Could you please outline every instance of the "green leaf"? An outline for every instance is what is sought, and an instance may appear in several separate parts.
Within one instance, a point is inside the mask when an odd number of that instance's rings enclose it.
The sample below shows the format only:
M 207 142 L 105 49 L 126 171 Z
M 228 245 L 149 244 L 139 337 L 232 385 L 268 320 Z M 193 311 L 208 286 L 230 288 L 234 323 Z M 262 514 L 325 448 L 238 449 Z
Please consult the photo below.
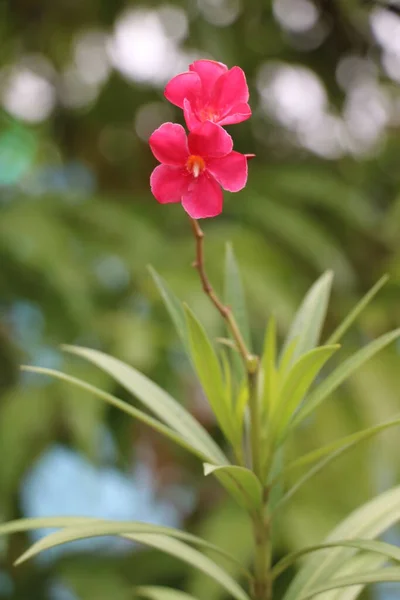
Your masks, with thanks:
M 251 350 L 251 344 L 250 331 L 244 291 L 239 269 L 237 264 L 232 245 L 229 242 L 226 246 L 225 265 L 225 291 L 224 296 L 225 304 L 230 307 L 235 318 L 237 324 L 248 349 Z
M 329 346 L 322 346 L 309 351 L 301 356 L 291 369 L 285 380 L 280 392 L 275 412 L 276 426 L 276 431 L 272 425 L 272 432 L 279 438 L 286 429 L 293 415 L 309 389 L 319 372 L 328 360 L 338 349 L 339 345 L 333 345 Z
M 400 416 L 375 426 L 367 428 L 355 433 L 339 439 L 320 448 L 306 454 L 291 462 L 285 467 L 280 475 L 284 475 L 288 472 L 298 468 L 303 467 L 315 462 L 320 459 L 324 459 L 322 466 L 325 466 L 327 457 L 329 458 L 329 462 L 347 450 L 377 434 L 389 428 L 400 425 Z
M 335 390 L 360 367 L 381 350 L 398 338 L 400 337 L 400 329 L 398 329 L 383 335 L 358 351 L 340 365 L 312 392 L 299 412 L 293 421 L 292 426 L 294 428 L 312 412 Z
M 400 425 L 400 417 L 356 433 L 331 443 L 324 447 L 307 454 L 294 461 L 284 468 L 275 481 L 279 480 L 287 472 L 299 467 L 304 466 L 320 458 L 322 459 L 300 478 L 283 496 L 275 508 L 279 509 L 291 499 L 299 489 L 328 464 L 343 453 L 357 444 L 388 428 Z
M 247 405 L 249 400 L 249 393 L 247 380 L 243 379 L 239 387 L 236 400 L 235 413 L 235 424 L 238 431 L 243 432 L 243 427 Z
M 226 405 L 227 409 L 232 413 L 232 405 L 233 387 L 231 366 L 226 352 L 223 348 L 219 353 L 221 360 L 223 375 L 224 394 L 224 398 Z
M 180 590 L 176 590 L 171 588 L 159 586 L 141 586 L 135 588 L 134 591 L 135 596 L 138 596 L 146 598 L 150 600 L 196 600 L 193 596 L 187 593 Z
M 320 594 L 330 590 L 362 584 L 388 583 L 391 582 L 400 582 L 400 568 L 392 567 L 393 568 L 388 567 L 383 569 L 361 573 L 355 573 L 351 575 L 336 578 L 336 579 L 317 585 L 309 591 L 298 596 L 297 600 L 308 600 Z
M 276 449 L 273 456 L 271 468 L 268 468 L 268 464 L 264 465 L 263 472 L 265 472 L 265 478 L 268 479 L 268 483 L 270 488 L 269 501 L 269 507 L 270 515 L 274 514 L 281 501 L 284 494 L 284 485 L 281 477 L 279 476 L 282 470 L 284 462 L 284 453 L 285 449 L 283 445 Z
M 163 301 L 184 347 L 189 355 L 189 343 L 184 310 L 181 301 L 174 295 L 165 281 L 151 265 L 148 269 L 159 291 Z
M 298 340 L 297 336 L 296 338 L 292 339 L 282 351 L 279 360 L 278 369 L 279 383 L 280 387 L 290 369 L 291 366 L 294 361 L 295 352 Z
M 275 565 L 272 570 L 272 577 L 275 579 L 300 558 L 307 554 L 308 554 L 331 548 L 339 547 L 348 547 L 367 552 L 379 554 L 384 556 L 388 559 L 400 562 L 400 548 L 396 546 L 382 542 L 356 539 L 350 540 L 340 540 L 333 542 L 310 546 L 301 549 L 286 556 Z
M 125 537 L 135 534 L 157 534 L 168 536 L 212 551 L 235 563 L 235 559 L 221 548 L 199 537 L 178 529 L 141 522 L 104 520 L 84 517 L 54 517 L 37 519 L 21 519 L 0 525 L 0 535 L 40 528 L 63 528 L 62 530 L 48 535 L 37 542 L 17 560 L 22 562 L 51 547 L 65 543 L 66 538 L 77 533 L 79 527 L 80 539 L 110 535 L 119 535 Z
M 147 425 L 158 432 L 194 454 L 203 460 L 207 457 L 210 458 L 210 454 L 204 451 L 203 446 L 197 447 L 195 441 L 190 443 L 179 434 L 159 421 L 114 396 L 95 387 L 77 378 L 52 369 L 26 366 L 21 366 L 22 370 L 34 373 L 46 375 L 66 382 L 84 390 L 92 394 L 96 397 L 117 408 L 123 412 Z
M 341 569 L 337 572 L 336 577 L 346 576 L 356 572 L 368 572 L 385 567 L 387 560 L 380 555 L 368 554 L 358 554 L 343 565 Z M 324 593 L 324 600 L 354 600 L 359 597 L 365 587 L 365 584 L 361 584 L 345 588 L 341 588 Z
M 277 390 L 278 384 L 276 362 L 276 323 L 275 318 L 271 316 L 268 325 L 266 332 L 264 344 L 264 349 L 261 361 L 261 369 L 263 380 L 262 404 L 267 416 L 273 411 L 277 401 Z
M 195 445 L 198 450 L 212 458 L 211 462 L 218 464 L 225 464 L 229 462 L 218 446 L 201 425 L 194 419 L 190 413 L 165 391 L 141 373 L 128 365 L 99 351 L 75 346 L 62 346 L 66 351 L 86 359 L 94 364 L 107 373 L 132 394 L 163 421 L 178 433 L 191 445 Z
M 105 525 L 99 526 L 70 528 L 51 534 L 36 543 L 15 562 L 19 564 L 31 558 L 46 549 L 52 548 L 68 542 L 100 536 L 118 534 L 137 542 L 160 550 L 177 558 L 200 570 L 215 580 L 237 600 L 250 600 L 243 589 L 220 567 L 207 557 L 185 543 L 176 539 L 155 533 L 129 533 L 129 525 L 121 523 L 117 524 L 113 523 L 113 527 Z M 148 526 L 144 524 L 135 524 L 137 525 Z
M 344 320 L 331 335 L 326 342 L 327 345 L 334 344 L 338 342 L 345 334 L 360 314 L 368 305 L 386 283 L 389 279 L 389 275 L 384 275 L 367 293 L 357 304 Z
M 344 539 L 348 540 L 357 539 L 371 540 L 377 538 L 393 525 L 400 519 L 400 485 L 385 492 L 359 508 L 338 525 L 324 542 L 329 543 Z M 312 557 L 298 573 L 284 596 L 284 600 L 299 600 L 317 586 L 329 582 L 354 554 L 354 551 L 349 548 L 338 548 L 325 552 L 323 556 Z
M 295 350 L 292 359 L 293 360 L 317 346 L 321 333 L 325 318 L 329 299 L 333 276 L 332 272 L 328 271 L 321 276 L 311 288 L 305 297 L 293 321 L 283 347 L 283 353 L 293 339 L 298 338 Z
M 243 508 L 250 511 L 258 510 L 262 507 L 263 497 L 263 493 L 262 486 L 259 480 L 252 471 L 246 468 L 237 466 L 217 467 L 206 463 L 204 466 L 204 472 L 206 476 L 212 474 L 218 479 L 228 492 L 238 503 Z
M 0 524 L 0 536 L 10 535 L 10 534 L 28 531 L 45 528 L 54 528 L 73 527 L 86 525 L 90 525 L 100 520 L 88 517 L 47 517 L 45 518 L 32 518 L 15 520 Z
M 185 310 L 189 335 L 189 339 L 191 358 L 198 377 L 206 396 L 219 423 L 226 437 L 231 441 L 234 439 L 233 430 L 231 419 L 231 412 L 225 401 L 225 391 L 221 368 L 217 355 L 203 327 L 189 308 L 185 304 Z
M 45 528 L 46 529 L 66 529 L 87 528 L 91 534 L 89 537 L 93 536 L 93 530 L 99 536 L 104 534 L 119 535 L 130 539 L 129 531 L 141 533 L 158 533 L 177 538 L 197 546 L 213 552 L 229 561 L 238 565 L 246 577 L 250 577 L 249 572 L 230 554 L 222 548 L 199 537 L 173 528 L 160 526 L 141 522 L 121 521 L 104 520 L 90 517 L 47 517 L 43 518 L 20 519 L 0 524 L 0 536 L 21 532 Z M 36 543 L 47 542 L 49 536 Z M 28 552 L 34 549 L 32 547 Z

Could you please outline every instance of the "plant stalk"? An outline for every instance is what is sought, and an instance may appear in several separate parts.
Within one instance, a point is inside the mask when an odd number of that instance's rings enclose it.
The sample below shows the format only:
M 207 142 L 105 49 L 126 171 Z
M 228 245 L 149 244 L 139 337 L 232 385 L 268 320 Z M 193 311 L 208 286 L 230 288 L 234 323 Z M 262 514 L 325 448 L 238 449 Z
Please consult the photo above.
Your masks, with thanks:
M 254 582 L 253 595 L 255 600 L 272 600 L 272 579 L 271 575 L 272 561 L 271 533 L 270 528 L 270 518 L 268 512 L 268 508 L 269 492 L 268 488 L 264 488 L 263 506 L 253 517 L 254 551 L 255 555 L 254 566 Z M 263 480 L 263 468 L 261 450 L 261 420 L 260 409 L 257 390 L 258 384 L 258 369 L 253 373 L 248 373 L 249 391 L 249 403 L 251 426 L 251 442 L 253 471 L 262 482 Z
M 226 306 L 218 297 L 211 284 L 206 273 L 204 258 L 204 234 L 198 222 L 194 219 L 190 219 L 192 228 L 196 242 L 196 259 L 193 265 L 198 271 L 204 292 L 205 292 L 226 322 L 236 343 L 237 348 L 241 355 L 247 370 L 249 365 L 253 364 L 255 357 L 249 351 L 243 338 L 230 307 Z
M 255 549 L 253 594 L 254 600 L 272 600 L 272 579 L 271 575 L 272 555 L 270 521 L 265 504 L 261 512 L 253 517 L 253 526 Z
M 249 398 L 249 404 L 251 428 L 250 429 L 251 461 L 252 469 L 262 483 L 263 477 L 261 426 L 261 419 L 258 394 L 259 357 L 252 354 L 247 347 L 231 309 L 222 302 L 215 292 L 209 280 L 205 269 L 204 256 L 204 234 L 196 219 L 190 219 L 191 224 L 196 243 L 196 259 L 193 266 L 197 269 L 204 291 L 226 322 L 234 340 L 237 348 L 243 360 L 247 375 Z M 267 487 L 265 490 L 262 508 L 252 516 L 254 539 L 254 577 L 252 587 L 252 593 L 254 600 L 272 600 L 272 585 L 271 568 L 272 556 L 270 526 L 270 519 L 268 513 L 268 501 L 269 491 Z

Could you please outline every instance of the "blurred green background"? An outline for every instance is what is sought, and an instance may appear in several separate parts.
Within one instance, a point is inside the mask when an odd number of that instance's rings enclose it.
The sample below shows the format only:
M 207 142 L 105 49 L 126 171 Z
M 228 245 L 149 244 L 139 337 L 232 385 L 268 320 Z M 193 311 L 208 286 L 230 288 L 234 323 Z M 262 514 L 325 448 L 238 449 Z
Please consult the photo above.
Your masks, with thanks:
M 139 368 L 185 403 L 212 432 L 215 425 L 147 270 L 150 262 L 202 319 L 213 336 L 223 332 L 219 318 L 202 293 L 192 267 L 193 247 L 188 220 L 179 205 L 159 206 L 149 191 L 149 174 L 156 164 L 146 142 L 152 131 L 166 120 L 181 121 L 181 114 L 162 97 L 164 83 L 198 57 L 209 57 L 245 69 L 251 90 L 252 120 L 230 128 L 238 150 L 258 155 L 250 164 L 249 186 L 239 194 L 227 195 L 223 216 L 204 223 L 209 273 L 217 288 L 221 289 L 225 241 L 233 242 L 247 289 L 252 327 L 258 350 L 269 315 L 274 313 L 283 334 L 305 290 L 325 268 L 335 270 L 335 285 L 326 329 L 329 333 L 361 295 L 386 271 L 392 279 L 347 337 L 343 355 L 400 323 L 400 91 L 400 17 L 397 10 L 355 0 L 197 0 L 173 2 L 112 0 L 4 0 L 0 6 L 1 63 L 0 85 L 0 519 L 67 514 L 143 520 L 186 527 L 213 540 L 247 561 L 251 551 L 247 521 L 213 481 L 203 480 L 200 464 L 156 435 L 94 399 L 63 384 L 19 374 L 19 363 L 61 368 L 126 397 L 103 374 L 77 360 L 66 360 L 59 349 L 60 343 L 72 343 L 99 348 Z M 32 538 L 21 534 L 0 543 L 0 597 L 16 600 L 129 600 L 134 583 L 173 584 L 206 600 L 218 600 L 224 595 L 209 579 L 162 555 L 107 540 L 78 545 L 15 569 L 11 564 Z M 319 539 L 351 509 L 399 480 L 398 432 L 391 432 L 357 449 L 322 472 L 288 506 L 276 530 L 277 555 Z M 368 364 L 300 430 L 289 451 L 293 455 L 386 418 L 399 410 L 399 347 L 392 347 Z M 388 587 L 364 596 L 388 600 L 399 595 Z

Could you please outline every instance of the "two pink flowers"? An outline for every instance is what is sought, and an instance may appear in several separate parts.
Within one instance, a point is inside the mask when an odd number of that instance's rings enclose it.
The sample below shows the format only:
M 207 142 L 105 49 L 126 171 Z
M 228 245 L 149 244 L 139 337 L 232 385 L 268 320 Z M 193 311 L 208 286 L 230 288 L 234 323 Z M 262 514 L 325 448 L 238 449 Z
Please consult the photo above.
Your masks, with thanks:
M 246 186 L 248 172 L 246 155 L 233 151 L 233 142 L 231 136 L 223 129 L 223 125 L 239 123 L 250 118 L 249 93 L 244 72 L 239 67 L 227 68 L 224 64 L 209 60 L 199 60 L 190 65 L 189 71 L 176 76 L 165 87 L 165 96 L 173 104 L 183 109 L 185 119 L 189 132 L 188 136 L 181 125 L 170 123 L 163 123 L 151 136 L 149 141 L 152 152 L 161 164 L 154 169 L 150 179 L 152 193 L 160 203 L 181 202 L 186 212 L 194 219 L 212 217 L 221 213 L 223 205 L 223 195 L 221 187 L 228 191 L 237 192 Z

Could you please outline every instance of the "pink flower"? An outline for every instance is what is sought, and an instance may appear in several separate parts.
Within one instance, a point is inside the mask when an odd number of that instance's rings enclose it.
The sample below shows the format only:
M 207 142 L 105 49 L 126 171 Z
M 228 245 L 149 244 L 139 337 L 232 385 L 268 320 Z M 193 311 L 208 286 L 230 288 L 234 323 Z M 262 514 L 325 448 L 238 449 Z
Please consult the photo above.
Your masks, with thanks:
M 228 70 L 227 66 L 219 62 L 208 60 L 199 60 L 190 65 L 189 71 L 178 75 L 169 82 L 165 89 L 165 96 L 173 104 L 183 109 L 186 122 L 189 130 L 194 130 L 200 123 L 211 121 L 222 126 L 242 122 L 251 117 L 251 109 L 248 103 L 249 93 L 244 72 L 236 66 Z
M 149 142 L 153 154 L 162 164 L 156 167 L 151 176 L 151 187 L 153 195 L 161 203 L 181 202 L 186 212 L 194 219 L 216 216 L 222 212 L 223 198 L 221 187 L 234 193 L 245 187 L 247 180 L 247 160 L 244 155 L 234 151 L 232 139 L 226 131 L 212 122 L 206 122 L 187 135 L 182 125 L 164 122 L 151 136 Z

